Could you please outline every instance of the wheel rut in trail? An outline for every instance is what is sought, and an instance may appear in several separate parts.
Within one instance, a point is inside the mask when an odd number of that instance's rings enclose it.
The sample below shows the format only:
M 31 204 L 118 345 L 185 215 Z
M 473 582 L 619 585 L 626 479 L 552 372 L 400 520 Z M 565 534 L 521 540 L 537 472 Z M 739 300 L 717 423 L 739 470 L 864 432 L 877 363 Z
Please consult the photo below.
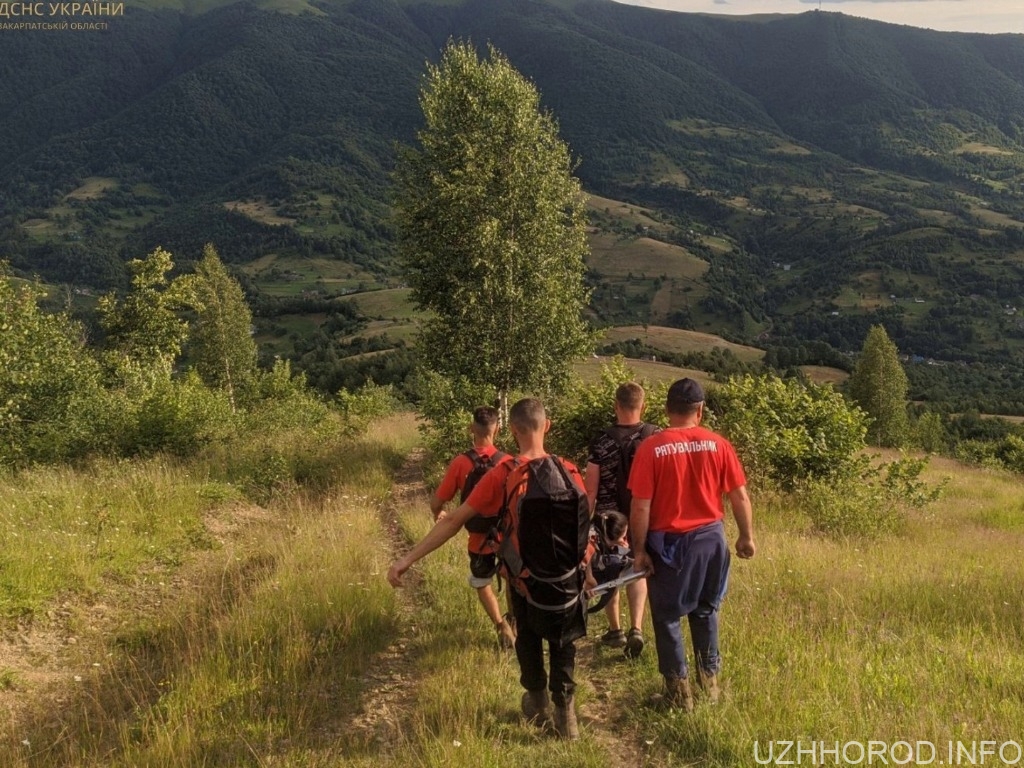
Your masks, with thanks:
M 365 749 L 374 751 L 383 757 L 392 756 L 403 741 L 403 723 L 415 701 L 416 675 L 415 665 L 406 653 L 417 631 L 413 623 L 415 591 L 415 574 L 408 573 L 406 587 L 396 590 L 399 607 L 399 624 L 397 638 L 369 663 L 361 682 L 363 691 L 356 716 L 345 726 L 346 737 Z M 395 558 L 410 546 L 402 533 L 397 517 L 399 510 L 409 507 L 420 507 L 426 515 L 429 500 L 422 473 L 425 452 L 416 448 L 396 474 L 389 498 L 380 510 L 381 523 L 386 535 L 389 553 Z

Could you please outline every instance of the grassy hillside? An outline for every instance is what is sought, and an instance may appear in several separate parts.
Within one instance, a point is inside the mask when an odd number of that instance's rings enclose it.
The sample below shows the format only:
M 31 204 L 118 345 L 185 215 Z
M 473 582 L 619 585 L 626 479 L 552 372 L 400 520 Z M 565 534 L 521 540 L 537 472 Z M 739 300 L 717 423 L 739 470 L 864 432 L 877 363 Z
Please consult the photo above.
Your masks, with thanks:
M 652 346 L 670 352 L 710 352 L 717 348 L 730 351 L 741 360 L 750 362 L 762 359 L 764 355 L 763 350 L 730 342 L 714 335 L 679 329 L 654 326 L 627 326 L 608 329 L 605 334 L 605 338 L 610 341 L 621 341 L 637 338 Z
M 94 580 L 53 585 L 19 613 L 8 609 L 21 584 L 43 585 L 43 575 L 69 571 L 47 567 L 45 558 L 8 559 L 0 595 L 9 639 L 0 644 L 0 706 L 12 716 L 0 722 L 0 763 L 6 766 L 270 765 L 339 766 L 603 766 L 752 765 L 756 740 L 763 760 L 769 742 L 931 742 L 942 760 L 949 744 L 1016 741 L 1024 722 L 1019 683 L 1024 666 L 1018 617 L 1024 536 L 1018 478 L 933 458 L 928 481 L 951 477 L 944 500 L 910 517 L 904 532 L 872 540 L 837 541 L 815 533 L 795 506 L 753 489 L 758 555 L 734 565 L 722 614 L 723 702 L 685 716 L 657 707 L 660 682 L 652 643 L 635 663 L 595 642 L 607 625 L 596 615 L 577 656 L 581 742 L 565 744 L 521 720 L 515 659 L 500 652 L 466 580 L 464 542 L 454 540 L 416 567 L 401 592 L 389 588 L 383 574 L 395 554 L 430 526 L 412 419 L 400 417 L 377 426 L 371 437 L 341 440 L 267 434 L 251 446 L 174 465 L 158 460 L 70 470 L 37 470 L 2 479 L 4 532 L 26 551 L 61 539 Z M 239 479 L 273 468 L 280 451 L 296 457 L 304 476 L 255 502 Z M 147 556 L 144 511 L 170 504 L 178 511 L 162 525 L 176 545 Z

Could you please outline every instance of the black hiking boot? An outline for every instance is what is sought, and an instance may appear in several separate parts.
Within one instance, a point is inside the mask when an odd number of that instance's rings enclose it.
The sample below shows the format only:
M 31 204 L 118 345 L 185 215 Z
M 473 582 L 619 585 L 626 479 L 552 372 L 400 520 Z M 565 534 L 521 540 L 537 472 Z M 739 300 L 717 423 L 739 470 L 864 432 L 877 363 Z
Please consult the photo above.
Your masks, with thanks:
M 624 655 L 630 659 L 635 659 L 639 657 L 644 649 L 645 643 L 643 635 L 641 630 L 633 627 L 629 632 L 625 642 Z
M 604 646 L 612 648 L 621 648 L 627 644 L 625 633 L 620 629 L 610 629 L 600 637 L 600 641 Z

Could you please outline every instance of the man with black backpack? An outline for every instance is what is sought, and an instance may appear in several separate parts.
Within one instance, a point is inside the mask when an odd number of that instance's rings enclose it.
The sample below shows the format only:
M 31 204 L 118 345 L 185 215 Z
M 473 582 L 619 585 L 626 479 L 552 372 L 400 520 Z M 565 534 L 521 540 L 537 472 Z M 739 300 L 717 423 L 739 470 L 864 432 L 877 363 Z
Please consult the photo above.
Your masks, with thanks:
M 614 404 L 616 423 L 596 436 L 590 445 L 585 480 L 586 490 L 595 522 L 599 527 L 604 515 L 609 512 L 617 512 L 629 518 L 631 497 L 628 487 L 629 474 L 637 446 L 645 439 L 660 430 L 656 425 L 646 423 L 641 420 L 645 401 L 645 392 L 638 383 L 626 382 L 617 387 Z M 605 608 L 609 629 L 601 638 L 602 644 L 617 648 L 622 647 L 627 658 L 637 658 L 645 647 L 642 626 L 647 595 L 646 581 L 642 579 L 626 585 L 627 602 L 631 624 L 628 635 L 621 629 L 618 590 L 614 591 Z
M 389 568 L 388 581 L 397 587 L 410 566 L 454 536 L 467 520 L 478 514 L 493 518 L 500 539 L 499 556 L 511 587 L 510 592 L 517 629 L 515 648 L 523 688 L 522 709 L 527 719 L 538 724 L 547 721 L 552 701 L 555 730 L 564 739 L 579 738 L 574 702 L 575 641 L 586 634 L 586 607 L 584 585 L 590 522 L 589 508 L 581 476 L 574 464 L 545 452 L 544 437 L 550 426 L 542 402 L 529 397 L 516 403 L 510 410 L 510 428 L 521 453 L 513 460 L 503 462 L 483 477 L 464 504 L 440 520 L 423 539 Z M 547 641 L 551 675 L 545 668 L 544 645 Z
M 509 457 L 495 446 L 494 441 L 498 428 L 498 412 L 494 407 L 483 406 L 475 409 L 470 427 L 474 447 L 455 457 L 449 464 L 442 481 L 431 500 L 430 506 L 435 522 L 445 514 L 444 506 L 459 493 L 460 503 L 464 502 L 481 478 L 491 469 Z M 500 645 L 504 648 L 513 648 L 516 637 L 511 617 L 502 613 L 491 583 L 498 567 L 494 543 L 487 537 L 493 527 L 494 520 L 475 515 L 464 524 L 468 534 L 468 549 L 470 565 L 469 585 L 474 588 L 485 611 L 495 627 Z

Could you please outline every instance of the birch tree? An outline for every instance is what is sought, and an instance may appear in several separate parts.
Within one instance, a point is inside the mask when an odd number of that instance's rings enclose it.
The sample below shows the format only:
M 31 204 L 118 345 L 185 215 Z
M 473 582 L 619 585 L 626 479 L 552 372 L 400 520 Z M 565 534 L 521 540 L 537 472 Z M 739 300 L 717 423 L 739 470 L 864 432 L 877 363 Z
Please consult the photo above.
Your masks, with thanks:
M 589 350 L 592 341 L 582 315 L 589 294 L 584 285 L 586 242 L 584 199 L 568 147 L 559 137 L 555 119 L 540 107 L 539 91 L 492 46 L 483 60 L 469 43 L 449 43 L 437 65 L 428 65 L 419 97 L 426 124 L 418 134 L 418 146 L 404 149 L 397 170 L 396 210 L 402 254 L 414 302 L 428 314 L 416 343 L 429 367 L 445 376 L 494 387 L 505 414 L 509 392 L 516 390 L 546 394 L 562 387 L 574 361 Z

